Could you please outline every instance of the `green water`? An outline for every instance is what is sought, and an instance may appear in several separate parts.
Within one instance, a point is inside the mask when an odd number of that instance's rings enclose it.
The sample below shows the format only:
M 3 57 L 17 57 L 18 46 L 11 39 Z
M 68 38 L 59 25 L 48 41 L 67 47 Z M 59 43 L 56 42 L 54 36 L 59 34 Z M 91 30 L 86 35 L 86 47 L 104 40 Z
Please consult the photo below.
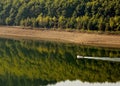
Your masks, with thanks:
M 99 57 L 109 57 L 113 58 L 116 57 L 120 57 L 120 49 L 103 48 L 79 45 L 65 43 L 51 42 L 42 41 L 22 40 L 21 40 L 1 39 L 0 40 L 0 86 L 38 86 L 42 85 L 53 84 L 61 81 L 70 80 L 77 80 L 91 82 L 100 82 L 98 83 L 105 82 L 115 82 L 120 81 L 120 62 L 101 61 L 99 60 L 91 60 L 85 59 L 79 60 L 75 57 L 78 55 L 90 56 Z

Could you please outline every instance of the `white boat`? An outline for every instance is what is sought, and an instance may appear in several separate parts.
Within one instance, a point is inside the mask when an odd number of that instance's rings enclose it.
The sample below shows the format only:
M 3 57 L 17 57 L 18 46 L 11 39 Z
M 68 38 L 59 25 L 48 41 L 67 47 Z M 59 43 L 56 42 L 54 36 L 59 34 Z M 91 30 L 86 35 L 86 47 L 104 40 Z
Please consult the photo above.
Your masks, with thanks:
M 83 56 L 81 56 L 77 55 L 77 57 L 78 59 L 83 58 L 85 57 Z

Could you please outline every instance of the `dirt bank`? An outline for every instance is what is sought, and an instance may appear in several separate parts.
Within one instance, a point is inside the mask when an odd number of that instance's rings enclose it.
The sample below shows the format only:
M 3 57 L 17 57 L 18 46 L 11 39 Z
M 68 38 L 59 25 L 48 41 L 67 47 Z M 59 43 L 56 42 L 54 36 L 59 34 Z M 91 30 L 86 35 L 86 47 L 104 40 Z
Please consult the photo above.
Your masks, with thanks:
M 21 39 L 19 38 L 25 39 L 29 39 L 27 38 L 31 39 L 44 40 L 64 41 L 64 42 L 77 43 L 87 45 L 97 46 L 108 47 L 120 48 L 120 35 L 113 35 L 97 34 L 91 34 L 87 33 L 73 32 L 60 31 L 46 30 L 36 30 L 24 29 L 16 27 L 2 27 L 1 25 L 0 30 L 0 37 L 5 38 L 12 38 Z

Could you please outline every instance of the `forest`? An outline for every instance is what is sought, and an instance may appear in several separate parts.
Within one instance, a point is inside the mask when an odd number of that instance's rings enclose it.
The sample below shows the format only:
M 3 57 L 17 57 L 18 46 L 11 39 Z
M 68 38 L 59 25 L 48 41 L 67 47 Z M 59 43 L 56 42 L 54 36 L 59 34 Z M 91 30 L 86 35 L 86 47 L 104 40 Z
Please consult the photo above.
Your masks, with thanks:
M 0 25 L 17 26 L 29 27 L 34 28 L 45 28 L 49 29 L 53 28 L 58 29 L 71 29 L 93 31 L 120 31 L 120 0 L 1 0 L 0 3 Z

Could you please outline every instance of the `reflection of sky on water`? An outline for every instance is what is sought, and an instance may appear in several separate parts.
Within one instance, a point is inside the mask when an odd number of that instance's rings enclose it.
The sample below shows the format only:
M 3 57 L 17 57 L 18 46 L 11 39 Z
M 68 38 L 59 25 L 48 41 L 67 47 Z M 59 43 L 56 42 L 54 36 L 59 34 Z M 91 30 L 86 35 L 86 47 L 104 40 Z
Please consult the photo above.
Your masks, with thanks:
M 82 82 L 78 80 L 74 81 L 70 81 L 68 80 L 64 82 L 60 82 L 56 84 L 52 85 L 53 84 L 47 86 L 120 86 L 120 82 L 112 83 L 104 82 L 106 83 L 92 83 L 86 82 Z

